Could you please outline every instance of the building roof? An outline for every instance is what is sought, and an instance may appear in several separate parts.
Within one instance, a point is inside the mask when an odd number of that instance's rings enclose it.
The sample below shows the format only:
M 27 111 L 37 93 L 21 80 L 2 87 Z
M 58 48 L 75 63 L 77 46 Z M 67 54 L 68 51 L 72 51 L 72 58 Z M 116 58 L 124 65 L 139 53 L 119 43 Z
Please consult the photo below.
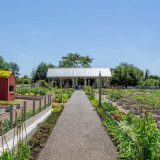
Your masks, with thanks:
M 87 78 L 94 78 L 99 77 L 99 73 L 101 72 L 101 76 L 104 77 L 111 77 L 111 72 L 110 68 L 52 68 L 48 69 L 47 77 L 50 78 L 75 78 L 73 77 L 81 78 L 81 77 L 85 78 L 89 77 Z
M 7 78 L 11 76 L 12 75 L 12 71 L 1 71 L 0 69 L 0 78 Z

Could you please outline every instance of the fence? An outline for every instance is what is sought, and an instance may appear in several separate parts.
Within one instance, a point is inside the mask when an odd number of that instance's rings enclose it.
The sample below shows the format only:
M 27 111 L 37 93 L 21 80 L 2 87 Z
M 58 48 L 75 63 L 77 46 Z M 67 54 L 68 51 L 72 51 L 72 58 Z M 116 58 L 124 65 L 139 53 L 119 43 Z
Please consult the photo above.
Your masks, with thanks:
M 1 135 L 4 134 L 12 129 L 17 126 L 19 122 L 24 121 L 25 121 L 31 118 L 45 109 L 51 105 L 52 101 L 52 95 L 50 94 L 51 95 L 46 95 L 39 99 L 27 100 L 23 101 L 23 103 L 22 104 L 10 105 L 6 107 L 0 109 L 0 120 L 2 123 L 3 128 L 3 132 L 1 133 L 0 133 Z

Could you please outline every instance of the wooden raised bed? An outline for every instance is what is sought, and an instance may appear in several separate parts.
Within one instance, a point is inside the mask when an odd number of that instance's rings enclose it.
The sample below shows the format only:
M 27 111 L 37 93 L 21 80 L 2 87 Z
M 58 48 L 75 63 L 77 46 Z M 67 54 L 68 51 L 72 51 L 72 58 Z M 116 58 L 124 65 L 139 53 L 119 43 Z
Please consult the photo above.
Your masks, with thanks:
M 130 108 L 130 110 L 133 114 L 138 115 L 142 114 L 141 113 L 141 111 L 139 110 L 133 109 L 135 108 Z
M 30 100 L 34 100 L 32 99 L 38 100 L 43 98 L 43 96 L 34 96 L 20 95 L 16 95 L 16 99 L 21 99 Z

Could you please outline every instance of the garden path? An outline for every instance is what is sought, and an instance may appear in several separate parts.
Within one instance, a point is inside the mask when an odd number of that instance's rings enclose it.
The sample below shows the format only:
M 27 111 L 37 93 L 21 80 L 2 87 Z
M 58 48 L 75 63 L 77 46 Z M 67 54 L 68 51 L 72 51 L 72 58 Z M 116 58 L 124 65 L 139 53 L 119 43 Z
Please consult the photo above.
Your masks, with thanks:
M 84 92 L 85 91 L 75 91 L 69 101 L 66 105 L 63 112 L 59 119 L 46 144 L 46 145 L 40 154 L 37 160 L 116 160 L 116 150 L 108 135 L 106 133 L 104 129 L 101 125 L 101 121 L 95 110 L 92 106 Z

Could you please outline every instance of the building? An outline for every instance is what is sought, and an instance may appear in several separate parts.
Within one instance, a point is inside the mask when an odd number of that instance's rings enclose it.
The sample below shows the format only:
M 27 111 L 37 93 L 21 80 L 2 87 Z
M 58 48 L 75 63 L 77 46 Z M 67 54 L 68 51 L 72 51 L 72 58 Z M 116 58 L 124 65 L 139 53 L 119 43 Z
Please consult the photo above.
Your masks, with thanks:
M 16 78 L 12 72 L 10 71 L 0 71 L 0 100 L 9 101 L 13 101 L 15 100 L 15 96 L 16 82 Z
M 73 87 L 77 85 L 83 85 L 81 86 L 88 85 L 97 87 L 98 85 L 98 81 L 100 73 L 101 74 L 103 85 L 105 86 L 109 85 L 109 81 L 111 77 L 111 72 L 110 68 L 49 68 L 48 71 L 47 76 L 49 83 L 53 83 L 56 85 L 60 87 L 68 85 L 67 86 Z

